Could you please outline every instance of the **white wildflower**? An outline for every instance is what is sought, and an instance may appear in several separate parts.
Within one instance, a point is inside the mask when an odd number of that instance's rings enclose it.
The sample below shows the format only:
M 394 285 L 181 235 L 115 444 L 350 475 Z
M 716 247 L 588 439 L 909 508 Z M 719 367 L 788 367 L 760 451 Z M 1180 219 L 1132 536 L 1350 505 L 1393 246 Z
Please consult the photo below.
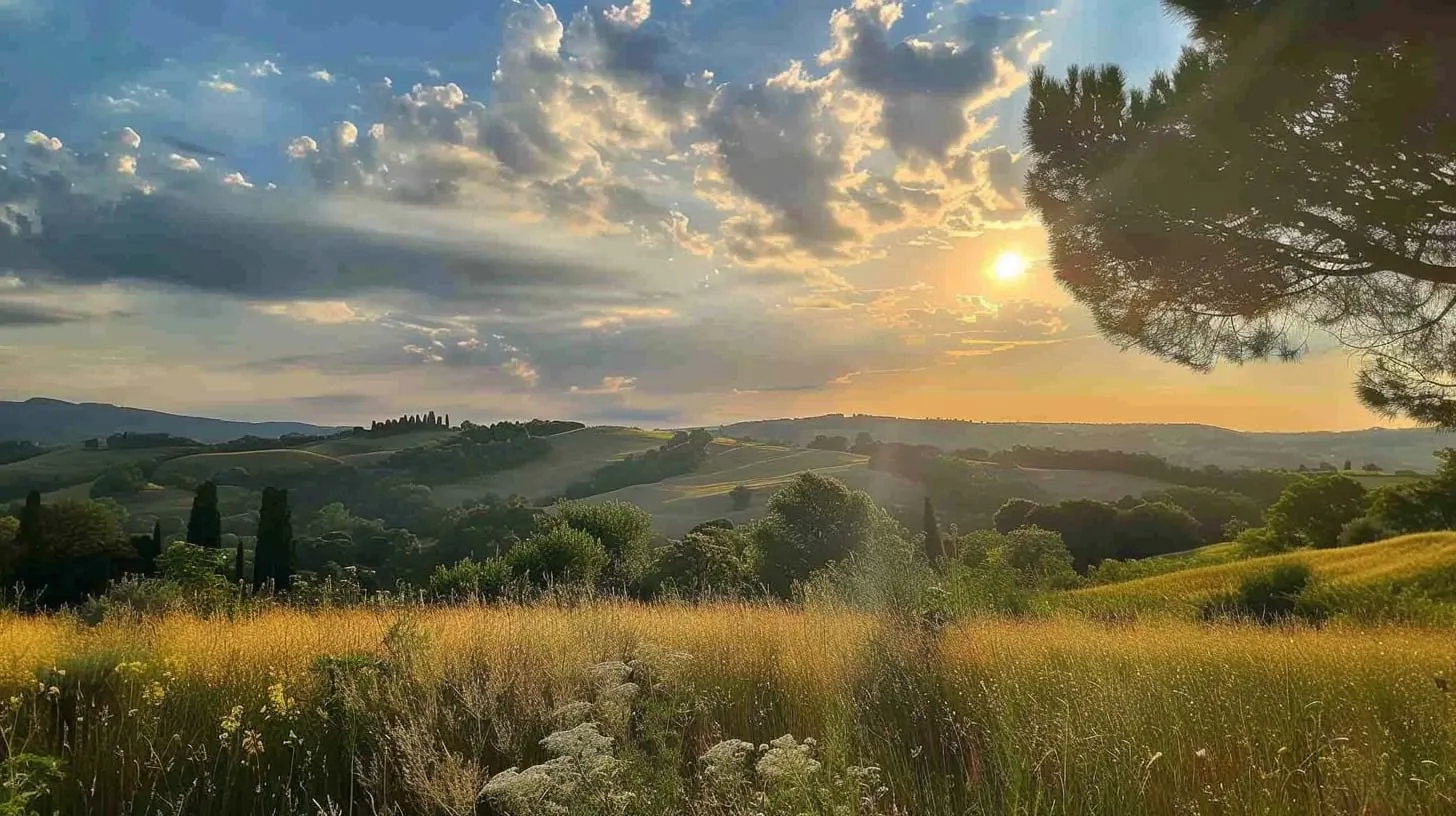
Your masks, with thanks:
M 631 667 L 619 660 L 602 662 L 587 667 L 586 672 L 591 679 L 595 682 L 600 689 L 607 689 L 624 683 L 631 674 Z
M 593 704 L 585 701 L 579 701 L 564 705 L 551 713 L 550 718 L 557 726 L 567 728 L 579 725 L 587 721 L 593 710 Z
M 730 784 L 741 781 L 747 768 L 747 759 L 756 749 L 752 743 L 736 739 L 729 739 L 718 743 L 711 747 L 698 759 L 702 766 L 702 775 L 706 780 L 721 784 Z
M 821 764 L 810 756 L 813 747 L 811 743 L 800 744 L 790 733 L 769 742 L 769 748 L 757 762 L 755 769 L 759 777 L 769 782 L 790 781 L 801 780 L 819 770 Z
M 554 732 L 540 742 L 541 746 L 556 757 L 570 757 L 588 768 L 594 767 L 604 759 L 610 759 L 613 738 L 602 734 L 596 722 L 586 722 L 571 729 Z

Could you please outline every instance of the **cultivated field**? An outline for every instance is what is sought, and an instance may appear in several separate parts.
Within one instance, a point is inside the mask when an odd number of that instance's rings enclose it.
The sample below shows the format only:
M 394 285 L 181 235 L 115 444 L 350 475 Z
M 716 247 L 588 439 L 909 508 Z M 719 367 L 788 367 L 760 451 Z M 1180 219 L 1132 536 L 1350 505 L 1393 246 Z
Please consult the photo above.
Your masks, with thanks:
M 111 622 L 89 629 L 67 619 L 0 617 L 0 730 L 11 764 L 50 784 L 40 812 L 289 813 L 944 814 L 1449 813 L 1456 788 L 1456 698 L 1441 683 L 1456 664 L 1456 641 L 1446 631 L 1266 630 L 1164 622 L 1107 626 L 1078 620 L 974 621 L 931 636 L 857 614 L 760 606 L 584 606 L 416 611 L 274 611 L 214 621 L 176 615 L 139 624 Z M 45 767 L 40 754 L 59 755 L 64 765 Z

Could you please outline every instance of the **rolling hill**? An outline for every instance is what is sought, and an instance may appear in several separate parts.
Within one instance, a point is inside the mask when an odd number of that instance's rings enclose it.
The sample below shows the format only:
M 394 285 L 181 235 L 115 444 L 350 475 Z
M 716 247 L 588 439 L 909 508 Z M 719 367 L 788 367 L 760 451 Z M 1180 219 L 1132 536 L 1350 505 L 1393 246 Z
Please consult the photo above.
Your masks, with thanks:
M 567 486 L 582 479 L 602 466 L 631 454 L 658 447 L 671 438 L 671 433 L 613 426 L 595 426 L 549 437 L 553 449 L 545 458 L 518 468 L 460 482 L 433 487 L 435 500 L 442 505 L 451 506 L 492 493 L 504 496 L 519 495 L 538 502 L 563 492 Z
M 1195 614 L 1202 603 L 1236 590 L 1245 578 L 1284 563 L 1303 563 L 1310 567 L 1318 580 L 1340 588 L 1369 588 L 1434 583 L 1456 588 L 1456 533 L 1442 532 L 1410 535 L 1359 546 L 1322 550 L 1305 550 L 1189 568 L 1129 581 L 1070 591 L 1056 599 L 1056 605 L 1084 613 L 1127 611 L 1159 613 L 1185 617 Z
M 591 503 L 619 500 L 639 505 L 654 515 L 658 531 L 668 537 L 680 536 L 698 523 L 719 517 L 742 523 L 761 515 L 767 498 L 803 471 L 815 471 L 838 479 L 855 489 L 863 489 L 883 505 L 919 502 L 924 490 L 913 482 L 893 474 L 868 469 L 868 457 L 838 452 L 746 443 L 721 437 L 709 446 L 707 460 L 695 472 L 655 483 L 633 486 L 586 498 Z M 754 491 L 750 507 L 745 510 L 733 510 L 729 492 L 740 483 Z
M 818 435 L 843 436 L 852 441 L 860 432 L 870 433 L 877 441 L 935 445 L 948 450 L 973 447 L 994 451 L 1020 445 L 1079 450 L 1101 449 L 1151 453 L 1177 464 L 1192 466 L 1217 465 L 1221 467 L 1296 468 L 1302 464 L 1312 468 L 1325 461 L 1338 466 L 1350 459 L 1357 468 L 1371 461 L 1390 471 L 1407 468 L 1426 472 L 1434 466 L 1433 452 L 1445 447 L 1456 447 L 1456 435 L 1428 429 L 1375 429 L 1345 432 L 1273 433 L 1243 432 L 1203 425 L 1147 424 L 1001 423 L 954 420 L 924 420 L 858 415 L 833 414 L 819 417 L 742 422 L 717 428 L 716 432 L 729 437 L 805 444 Z
M 45 444 L 70 444 L 122 432 L 143 433 L 165 433 L 207 443 L 222 442 L 246 436 L 277 437 L 288 434 L 310 434 L 325 435 L 344 429 L 323 427 L 297 422 L 245 422 L 177 415 L 155 411 L 97 403 L 76 403 L 39 397 L 20 402 L 0 402 L 0 439 L 29 441 Z
M 195 454 L 168 460 L 157 468 L 156 475 L 158 479 L 180 477 L 199 481 L 214 477 L 219 473 L 234 468 L 244 468 L 254 477 L 266 474 L 273 474 L 282 477 L 323 467 L 340 467 L 343 463 L 339 459 L 310 451 L 298 449 L 275 449 L 256 451 Z

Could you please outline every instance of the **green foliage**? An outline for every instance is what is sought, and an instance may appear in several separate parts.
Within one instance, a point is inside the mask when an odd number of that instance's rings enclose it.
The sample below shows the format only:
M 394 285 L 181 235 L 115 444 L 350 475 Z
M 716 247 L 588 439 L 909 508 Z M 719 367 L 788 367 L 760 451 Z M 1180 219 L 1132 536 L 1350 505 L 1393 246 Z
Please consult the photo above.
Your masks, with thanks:
M 837 479 L 806 471 L 768 500 L 765 514 L 752 529 L 751 535 L 757 555 L 760 578 L 771 591 L 786 598 L 789 594 L 793 583 L 865 546 L 878 534 L 888 529 L 893 523 L 865 492 L 851 490 Z
M 221 515 L 218 502 L 218 485 L 212 481 L 204 481 L 197 486 L 187 526 L 186 541 L 200 546 L 216 548 L 221 546 Z
M 1261 522 L 1261 514 L 1258 504 L 1246 495 L 1207 487 L 1177 486 L 1147 493 L 1142 497 L 1146 502 L 1168 504 L 1182 509 L 1195 519 L 1199 526 L 1202 543 L 1213 544 L 1226 540 L 1225 535 L 1231 522 L 1239 522 L 1247 526 L 1254 526 Z
M 2 440 L 0 444 L 0 465 L 23 461 L 40 455 L 46 452 L 48 448 L 29 441 L 15 440 Z
M 504 597 L 513 580 L 511 565 L 503 558 L 491 558 L 479 562 L 468 558 L 449 566 L 441 565 L 436 567 L 429 580 L 428 589 L 430 597 L 438 601 L 495 601 Z
M 1074 499 L 1051 505 L 1040 505 L 1027 514 L 1023 524 L 1059 533 L 1072 555 L 1076 571 L 1083 573 L 1105 558 L 1117 556 L 1116 536 L 1119 511 L 1110 504 L 1087 499 Z
M 1185 551 L 1205 543 L 1204 534 L 1198 522 L 1180 507 L 1159 502 L 1140 504 L 1130 509 L 1120 510 L 1116 516 L 1114 534 L 1116 556 L 1125 559 L 1141 558 Z
M 1280 539 L 1293 538 L 1307 546 L 1322 548 L 1337 546 L 1341 531 L 1345 525 L 1364 514 L 1366 507 L 1366 491 L 1360 483 L 1345 475 L 1336 474 L 1302 478 L 1289 486 L 1266 514 L 1266 526 Z
M 147 487 L 147 480 L 139 465 L 131 464 L 106 471 L 93 482 L 89 489 L 90 498 L 134 495 Z
M 632 504 L 620 500 L 600 503 L 564 502 L 555 506 L 545 524 L 562 524 L 584 532 L 601 543 L 608 557 L 608 562 L 600 577 L 603 585 L 619 590 L 636 587 L 644 576 L 651 560 L 651 546 L 655 534 L 652 515 Z
M 228 553 L 214 548 L 206 548 L 183 542 L 173 542 L 166 547 L 157 559 L 158 573 L 162 579 L 175 583 L 191 592 L 225 591 L 230 583 L 223 573 L 227 569 Z
M 710 523 L 697 526 L 680 540 L 668 541 L 656 551 L 647 584 L 653 595 L 674 595 L 694 599 L 724 599 L 744 596 L 751 591 L 756 577 L 750 538 L 727 522 L 720 524 Z
M 707 457 L 707 445 L 712 442 L 712 434 L 700 429 L 687 433 L 680 432 L 670 442 L 641 454 L 634 454 L 599 468 L 586 479 L 569 485 L 564 492 L 566 498 L 577 499 L 608 492 L 637 484 L 649 484 L 694 471 Z
M 1393 537 L 1387 528 L 1383 525 L 1379 519 L 1369 516 L 1362 516 L 1347 523 L 1341 530 L 1338 541 L 1339 547 L 1355 546 L 1379 541 Z
M 1313 573 L 1305 563 L 1293 562 L 1280 564 L 1246 578 L 1231 598 L 1217 599 L 1205 605 L 1203 612 L 1205 617 L 1232 616 L 1251 619 L 1263 623 L 1275 623 L 1298 619 L 1318 623 L 1328 617 L 1328 611 L 1322 606 L 1305 597 L 1313 582 Z
M 584 531 L 560 523 L 536 533 L 507 553 L 506 560 L 514 575 L 523 577 L 539 587 L 569 584 L 594 585 L 610 563 L 610 558 L 601 541 Z
M 451 564 L 467 558 L 479 561 L 503 555 L 535 529 L 540 512 L 517 495 L 506 499 L 491 495 L 477 501 L 469 506 L 453 509 L 445 513 L 436 524 L 437 541 L 430 558 L 437 564 Z
M 547 456 L 551 451 L 551 443 L 545 439 L 527 436 L 522 428 L 521 434 L 506 441 L 474 441 L 466 432 L 446 440 L 396 451 L 384 461 L 383 467 L 408 473 L 410 477 L 427 485 L 447 484 L 519 467 Z
M 1431 478 L 1403 484 L 1383 487 L 1371 492 L 1369 515 L 1394 534 L 1401 534 L 1437 530 L 1456 529 L 1456 449 L 1447 448 L 1435 454 L 1442 463 Z
M 412 532 L 406 529 L 388 526 L 383 520 L 361 518 L 354 515 L 341 503 L 333 503 L 322 508 L 304 525 L 303 536 L 294 545 L 297 570 L 330 573 L 343 566 L 356 566 L 364 571 L 361 578 L 371 590 L 391 585 L 399 578 L 428 577 L 428 565 L 422 563 L 420 542 Z M 436 553 L 433 564 L 454 563 Z
M 9 574 L 3 577 L 6 586 L 16 581 L 39 603 L 48 606 L 75 604 L 104 592 L 107 582 L 136 557 L 125 536 L 121 518 L 114 509 L 96 501 L 64 500 L 46 505 L 40 503 L 38 493 L 27 501 L 18 525 L 14 549 L 7 558 Z
M 1036 502 L 1026 499 L 1010 499 L 996 511 L 993 521 L 995 529 L 1002 533 L 1008 533 L 1026 524 L 1028 515 L 1040 505 Z
M 922 551 L 904 539 L 893 535 L 880 535 L 872 538 L 860 548 L 814 572 L 799 588 L 799 595 L 806 604 L 835 606 L 885 614 L 901 620 L 910 620 L 938 607 L 939 578 Z
M 0 816 L 42 816 L 37 803 L 44 800 L 56 784 L 65 779 L 64 763 L 56 757 L 24 752 L 0 758 Z
M 842 452 L 848 452 L 850 449 L 850 441 L 845 436 L 834 436 L 818 435 L 805 446 L 806 448 Z

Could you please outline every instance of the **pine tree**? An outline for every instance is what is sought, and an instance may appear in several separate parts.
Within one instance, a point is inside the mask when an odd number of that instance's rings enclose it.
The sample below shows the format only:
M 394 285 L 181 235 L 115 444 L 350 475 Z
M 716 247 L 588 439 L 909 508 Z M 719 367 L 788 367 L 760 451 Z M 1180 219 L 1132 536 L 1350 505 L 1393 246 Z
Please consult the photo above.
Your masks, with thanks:
M 255 555 L 253 586 L 255 591 L 271 581 L 276 592 L 287 592 L 291 583 L 292 567 L 293 534 L 287 490 L 265 487 L 262 498 Z
M 924 500 L 924 533 L 925 539 L 924 543 L 927 556 L 932 560 L 944 560 L 947 555 L 939 528 L 937 518 L 931 500 L 927 495 Z
M 187 527 L 186 542 L 215 549 L 221 546 L 221 518 L 218 502 L 217 484 L 209 480 L 201 483 L 197 487 Z

